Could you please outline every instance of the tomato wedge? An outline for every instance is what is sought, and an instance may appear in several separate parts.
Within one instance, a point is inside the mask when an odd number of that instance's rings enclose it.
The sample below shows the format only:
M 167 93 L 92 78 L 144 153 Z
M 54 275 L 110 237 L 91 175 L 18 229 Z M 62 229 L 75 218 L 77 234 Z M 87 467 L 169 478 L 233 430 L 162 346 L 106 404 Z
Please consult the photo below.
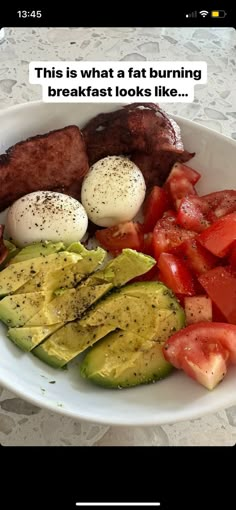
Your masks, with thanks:
M 187 196 L 181 200 L 178 210 L 177 219 L 177 223 L 184 228 L 192 230 L 199 233 L 201 232 L 211 224 L 207 218 L 207 214 L 209 210 L 208 204 L 201 197 L 195 196 Z
M 194 187 L 189 180 L 184 177 L 180 177 L 182 178 L 173 178 L 166 184 L 166 188 L 170 197 L 175 208 L 178 209 L 182 199 L 187 196 L 190 195 L 196 195 L 196 191 Z
M 227 255 L 234 240 L 236 240 L 236 213 L 231 213 L 224 217 L 222 217 L 201 233 L 198 236 L 198 241 L 208 250 L 215 255 L 219 257 L 223 257 Z
M 144 233 L 151 232 L 153 229 L 157 221 L 161 218 L 163 214 L 169 207 L 169 202 L 168 197 L 166 191 L 158 186 L 154 186 L 149 195 L 144 203 L 143 210 L 144 217 L 143 228 Z
M 224 317 L 226 321 L 230 322 L 232 324 L 236 324 L 236 277 L 229 267 L 218 266 L 205 273 L 201 275 L 198 279 L 205 291 L 215 304 L 220 312 Z
M 175 216 L 171 213 L 166 213 L 166 216 L 157 222 L 153 232 L 153 243 L 154 255 L 157 261 L 162 252 L 170 252 L 172 251 L 182 244 L 185 240 L 194 238 L 197 234 L 196 233 L 182 228 L 176 224 Z
M 178 209 L 181 200 L 188 195 L 195 195 L 196 191 L 193 185 L 200 179 L 200 174 L 194 170 L 187 166 L 180 163 L 176 163 L 172 168 L 170 173 L 164 185 L 164 186 L 175 208 Z
M 214 192 L 209 194 L 202 197 L 203 200 L 207 202 L 212 216 L 212 222 L 219 218 L 236 211 L 236 190 L 224 190 L 222 191 Z
M 198 276 L 215 267 L 220 259 L 219 259 L 207 250 L 195 239 L 188 239 L 183 243 L 179 246 L 178 253 L 182 254 L 190 270 L 194 272 Z
M 95 233 L 96 238 L 103 247 L 112 253 L 116 254 L 121 251 L 125 248 L 133 249 L 138 251 L 142 251 L 143 243 L 143 233 L 140 224 L 131 221 L 129 222 L 121 223 L 117 225 L 112 227 L 99 230 Z
M 160 276 L 162 281 L 175 293 L 183 295 L 187 295 L 191 296 L 195 294 L 195 290 L 194 281 L 192 276 L 190 272 L 182 260 L 172 254 L 166 253 L 162 253 L 159 258 L 158 262 L 158 266 L 160 270 Z
M 174 164 L 166 181 L 167 184 L 171 179 L 185 177 L 192 184 L 196 184 L 200 178 L 201 174 L 195 170 L 179 162 L 178 162 Z
M 200 233 L 202 231 L 220 218 L 236 211 L 236 191 L 232 190 L 226 190 L 222 191 L 216 192 L 200 197 L 194 196 L 187 196 L 181 200 L 178 210 L 177 223 L 183 227 L 193 230 Z
M 168 339 L 164 346 L 163 352 L 167 361 L 177 368 L 184 370 L 187 375 L 196 380 L 206 388 L 212 390 L 225 376 L 230 356 L 234 359 L 233 355 L 229 354 L 229 348 L 233 351 L 233 345 L 236 353 L 236 326 L 223 323 L 200 322 L 200 323 L 190 325 L 176 333 Z

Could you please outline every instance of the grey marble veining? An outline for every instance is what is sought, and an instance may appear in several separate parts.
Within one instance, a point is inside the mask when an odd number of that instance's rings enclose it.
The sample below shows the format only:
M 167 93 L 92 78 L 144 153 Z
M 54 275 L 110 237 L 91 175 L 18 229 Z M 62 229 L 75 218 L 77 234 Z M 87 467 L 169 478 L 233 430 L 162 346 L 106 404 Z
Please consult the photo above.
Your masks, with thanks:
M 190 28 L 121 28 L 27 28 L 6 28 L 6 39 L 0 46 L 0 109 L 6 108 L 14 104 L 41 99 L 41 88 L 28 83 L 28 63 L 33 60 L 121 60 L 126 61 L 141 60 L 202 60 L 208 62 L 208 84 L 195 86 L 195 101 L 190 104 L 161 104 L 168 112 L 188 118 L 236 139 L 236 32 L 231 28 L 216 29 Z M 26 402 L 0 387 L 0 443 L 7 445 L 100 445 L 233 445 L 236 441 L 236 406 L 199 419 L 175 424 L 152 427 L 122 428 L 87 424 L 40 409 Z

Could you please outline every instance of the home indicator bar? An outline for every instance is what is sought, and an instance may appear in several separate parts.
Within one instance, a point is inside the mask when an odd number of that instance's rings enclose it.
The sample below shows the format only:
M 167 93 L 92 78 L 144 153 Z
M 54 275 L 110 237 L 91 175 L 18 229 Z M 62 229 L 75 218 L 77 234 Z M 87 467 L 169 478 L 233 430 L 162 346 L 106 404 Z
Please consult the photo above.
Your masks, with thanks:
M 89 508 L 96 507 L 160 507 L 161 503 L 159 502 L 108 502 L 76 502 L 75 506 L 80 507 L 91 507 Z

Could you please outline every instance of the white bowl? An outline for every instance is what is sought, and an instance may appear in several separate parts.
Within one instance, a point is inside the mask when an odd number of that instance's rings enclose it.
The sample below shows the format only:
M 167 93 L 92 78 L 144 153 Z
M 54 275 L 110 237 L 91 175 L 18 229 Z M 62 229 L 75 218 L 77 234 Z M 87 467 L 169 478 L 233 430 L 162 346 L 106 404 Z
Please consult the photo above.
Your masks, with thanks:
M 115 425 L 150 425 L 170 423 L 198 417 L 236 403 L 236 368 L 230 369 L 224 381 L 211 393 L 180 372 L 175 372 L 165 380 L 153 384 L 125 390 L 110 390 L 97 387 L 80 378 L 77 362 L 66 371 L 59 371 L 49 367 L 29 354 L 24 354 L 6 338 L 6 327 L 0 324 L 0 383 L 19 395 L 39 406 L 79 419 L 100 423 Z M 45 104 L 40 101 L 21 105 L 0 112 L 0 154 L 13 144 L 30 136 L 42 133 L 71 124 L 76 124 L 82 127 L 85 122 L 98 113 L 117 109 L 121 105 L 95 104 Z M 182 118 L 173 116 L 180 126 L 186 150 L 196 151 L 197 155 L 191 161 L 189 165 L 203 173 L 198 188 L 200 194 L 227 188 L 236 188 L 235 176 L 236 142 L 202 126 Z M 0 217 L 0 222 L 4 222 L 4 212 Z M 53 385 L 49 381 L 56 381 Z

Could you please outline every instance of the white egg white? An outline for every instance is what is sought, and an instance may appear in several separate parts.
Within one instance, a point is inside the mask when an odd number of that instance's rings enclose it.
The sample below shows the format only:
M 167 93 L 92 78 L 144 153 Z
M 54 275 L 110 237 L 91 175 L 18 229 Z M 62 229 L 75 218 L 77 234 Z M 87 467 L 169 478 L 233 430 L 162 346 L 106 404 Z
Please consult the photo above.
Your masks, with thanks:
M 19 199 L 9 208 L 6 221 L 6 230 L 8 235 L 17 246 L 21 247 L 35 242 L 46 241 L 56 242 L 61 241 L 67 244 L 81 240 L 86 232 L 88 224 L 88 218 L 85 210 L 81 203 L 75 199 L 64 194 L 48 191 L 38 191 L 26 195 Z
M 99 226 L 108 227 L 116 225 L 121 222 L 132 220 L 136 215 L 140 209 L 145 198 L 146 188 L 144 177 L 140 169 L 131 161 L 127 158 L 120 156 L 108 156 L 96 162 L 90 169 L 83 182 L 81 193 L 81 200 L 90 220 L 95 224 Z

